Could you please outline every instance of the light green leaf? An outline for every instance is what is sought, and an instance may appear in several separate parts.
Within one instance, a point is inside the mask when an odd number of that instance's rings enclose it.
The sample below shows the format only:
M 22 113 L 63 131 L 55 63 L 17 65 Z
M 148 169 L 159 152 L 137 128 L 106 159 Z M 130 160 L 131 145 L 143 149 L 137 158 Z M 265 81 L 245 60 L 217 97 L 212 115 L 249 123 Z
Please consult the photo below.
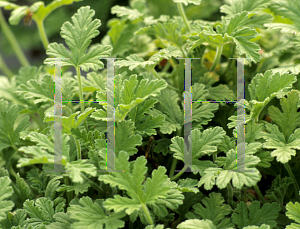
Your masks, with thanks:
M 73 161 L 65 165 L 66 170 L 69 170 L 68 175 L 72 180 L 73 182 L 78 183 L 83 183 L 84 179 L 83 176 L 85 176 L 81 173 L 85 173 L 88 174 L 92 176 L 96 176 L 97 172 L 96 167 L 92 164 L 87 161 L 89 160 L 76 160 L 78 161 Z
M 217 229 L 216 225 L 215 227 L 211 220 L 204 220 L 192 219 L 188 219 L 190 220 L 185 220 L 185 221 L 179 224 L 177 228 L 180 229 Z
M 173 2 L 178 3 L 182 3 L 186 5 L 187 6 L 189 4 L 200 5 L 201 1 L 202 0 L 173 0 Z
M 258 201 L 253 201 L 252 204 L 247 207 L 246 203 L 242 202 L 238 203 L 237 206 L 237 212 L 233 213 L 232 216 L 232 221 L 236 224 L 238 228 L 242 228 L 246 226 L 253 225 L 260 226 L 264 223 L 269 225 L 273 228 L 277 226 L 277 224 L 276 220 L 278 216 L 278 212 L 280 211 L 280 207 L 279 204 L 274 202 L 270 204 L 271 203 L 265 203 L 260 209 L 260 202 Z
M 33 79 L 28 81 L 27 84 L 23 84 L 18 87 L 16 91 L 19 95 L 22 95 L 24 99 L 33 99 L 34 104 L 44 102 L 53 102 L 54 100 L 54 84 L 53 77 L 50 75 L 43 75 L 45 76 L 41 77 L 40 81 Z
M 11 25 L 15 25 L 19 24 L 20 20 L 28 13 L 29 7 L 27 6 L 17 6 L 13 8 L 15 9 L 11 12 L 11 14 L 9 18 L 9 22 Z
M 291 219 L 295 221 L 298 224 L 292 223 L 292 224 L 287 226 L 286 228 L 289 229 L 296 229 L 300 227 L 300 204 L 297 202 L 294 203 L 290 202 L 288 204 L 287 202 L 286 209 L 287 209 L 286 216 Z
M 136 9 L 131 9 L 128 7 L 127 7 L 116 5 L 111 8 L 111 13 L 113 14 L 117 14 L 118 17 L 127 16 L 125 17 L 132 21 L 133 21 L 140 18 L 143 15 Z
M 291 156 L 295 156 L 296 154 L 296 149 L 300 149 L 300 128 L 296 129 L 294 133 L 290 135 L 290 137 L 286 141 L 284 135 L 284 134 L 279 131 L 278 126 L 270 124 L 271 123 L 266 123 L 266 129 L 268 132 L 263 133 L 263 138 L 267 140 L 266 141 L 263 145 L 264 148 L 269 149 L 275 149 L 275 150 L 271 152 L 271 156 L 276 158 L 277 161 L 283 163 L 287 163 L 290 159 L 291 161 Z
M 232 16 L 238 13 L 240 13 L 244 11 L 254 12 L 257 13 L 257 12 L 267 8 L 270 4 L 271 2 L 271 0 L 258 0 L 254 1 L 250 0 L 228 0 L 226 1 L 227 5 L 220 6 L 220 11 L 230 16 Z
M 89 71 L 89 69 L 96 70 L 101 69 L 104 67 L 103 63 L 98 59 L 101 57 L 106 57 L 110 55 L 111 50 L 110 46 L 95 45 L 91 47 L 87 52 L 87 50 L 91 42 L 91 39 L 95 37 L 99 34 L 98 28 L 101 24 L 100 20 L 96 19 L 92 20 L 93 15 L 94 17 L 95 11 L 90 9 L 89 5 L 85 7 L 81 7 L 77 12 L 72 18 L 73 25 L 69 22 L 65 22 L 62 27 L 61 34 L 62 38 L 64 38 L 66 43 L 71 50 L 66 49 L 64 45 L 55 43 L 50 44 L 47 51 L 47 54 L 53 57 L 62 58 L 60 57 L 71 58 L 69 59 L 61 59 L 61 66 L 69 66 L 80 67 L 84 71 Z M 44 63 L 46 64 L 55 65 L 55 60 L 47 58 Z
M 6 219 L 6 212 L 11 211 L 11 210 L 14 206 L 14 202 L 10 201 L 4 199 L 10 198 L 13 193 L 13 189 L 10 185 L 11 181 L 9 177 L 7 176 L 5 176 L 0 178 L 0 221 Z
M 132 171 L 130 168 L 130 164 L 128 161 L 129 157 L 127 153 L 122 150 L 115 161 L 116 170 L 124 170 L 124 172 L 114 173 L 110 175 L 100 175 L 99 180 L 109 184 L 114 187 L 118 186 L 121 189 L 127 192 L 128 197 L 116 195 L 112 198 L 107 199 L 104 203 L 104 205 L 108 210 L 113 209 L 116 213 L 125 210 L 127 214 L 131 215 L 135 212 L 146 208 L 146 205 L 155 204 L 159 204 L 167 207 L 171 209 L 176 209 L 182 202 L 183 196 L 180 191 L 176 190 L 177 184 L 169 180 L 165 174 L 166 170 L 165 168 L 161 166 L 152 172 L 152 178 L 147 178 L 145 182 L 144 182 L 147 169 L 146 164 L 147 160 L 143 157 L 139 157 L 134 161 Z
M 2 7 L 6 10 L 11 10 L 19 7 L 19 6 L 13 3 L 6 1 L 0 1 L 0 9 Z
M 114 213 L 107 213 L 103 207 L 103 200 L 97 200 L 93 203 L 92 199 L 89 197 L 82 197 L 77 204 L 71 204 L 69 208 L 68 207 L 68 212 L 71 218 L 76 221 L 72 224 L 72 228 L 77 229 L 85 228 L 94 229 L 100 229 L 107 228 L 116 229 L 124 227 L 124 221 L 120 220 L 126 215 L 124 212 Z
M 188 178 L 184 179 L 180 179 L 177 183 L 178 183 L 178 188 L 176 188 L 182 192 L 189 192 L 198 193 L 199 191 L 200 190 L 196 187 L 198 183 L 198 181 L 194 179 Z
M 46 225 L 46 229 L 70 229 L 73 222 L 74 221 L 70 218 L 70 214 L 68 213 L 60 212 L 53 214 L 53 217 L 55 221 L 48 225 Z

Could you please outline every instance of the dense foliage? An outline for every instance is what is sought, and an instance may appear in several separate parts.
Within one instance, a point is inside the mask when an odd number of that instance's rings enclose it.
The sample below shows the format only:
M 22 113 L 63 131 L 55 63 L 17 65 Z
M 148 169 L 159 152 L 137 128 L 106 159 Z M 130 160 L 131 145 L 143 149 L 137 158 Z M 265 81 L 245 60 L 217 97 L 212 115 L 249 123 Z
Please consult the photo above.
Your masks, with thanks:
M 22 66 L 17 72 L 10 71 L 0 50 L 0 179 L 0 228 L 28 229 L 32 228 L 62 229 L 71 228 L 100 229 L 136 228 L 157 229 L 169 228 L 188 229 L 213 229 L 234 228 L 255 229 L 282 228 L 293 229 L 300 228 L 300 79 L 299 49 L 300 45 L 300 2 L 295 0 L 229 0 L 225 1 L 177 0 L 160 1 L 130 0 L 128 6 L 114 5 L 110 12 L 116 16 L 108 21 L 109 30 L 99 42 L 91 43 L 100 33 L 102 25 L 91 6 L 78 7 L 77 12 L 61 25 L 60 38 L 55 42 L 49 43 L 44 24 L 48 16 L 57 9 L 86 2 L 79 0 L 54 0 L 48 4 L 39 1 L 28 6 L 5 0 L 0 0 L 0 16 L 1 38 L 6 39 Z M 251 172 L 231 171 L 236 169 L 237 110 L 234 103 L 219 102 L 236 100 L 237 86 L 237 57 L 245 57 L 245 63 L 245 168 Z M 107 78 L 106 61 L 98 57 L 117 57 L 123 60 L 115 60 L 115 169 L 123 172 L 106 172 L 107 106 Z M 34 20 L 42 44 L 48 56 L 40 66 L 30 65 L 18 42 L 21 38 L 13 34 L 10 25 L 17 26 L 24 17 L 25 23 Z M 70 101 L 62 104 L 62 168 L 68 172 L 52 171 L 54 167 L 54 70 L 55 58 L 61 58 L 62 70 L 62 99 Z M 192 172 L 188 172 L 184 162 L 185 147 L 184 136 L 184 68 L 184 61 L 176 57 L 197 58 L 192 63 L 192 100 L 216 102 L 192 102 L 192 131 L 189 140 L 192 144 Z M 8 21 L 2 15 L 3 10 L 11 11 Z M 76 100 L 98 102 L 75 103 Z

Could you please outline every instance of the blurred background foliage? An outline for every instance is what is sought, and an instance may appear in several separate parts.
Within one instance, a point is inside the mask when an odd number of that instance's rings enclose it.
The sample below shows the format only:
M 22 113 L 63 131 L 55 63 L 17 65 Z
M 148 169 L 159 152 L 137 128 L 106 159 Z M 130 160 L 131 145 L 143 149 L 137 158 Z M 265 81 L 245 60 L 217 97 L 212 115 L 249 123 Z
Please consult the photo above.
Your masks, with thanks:
M 57 9 L 48 16 L 45 21 L 45 29 L 50 43 L 55 42 L 64 43 L 63 39 L 60 36 L 60 28 L 65 21 L 70 21 L 73 14 L 82 6 L 89 5 L 96 13 L 94 18 L 100 19 L 102 24 L 100 28 L 100 35 L 93 39 L 91 43 L 100 43 L 102 39 L 107 33 L 109 31 L 108 22 L 110 19 L 117 18 L 116 14 L 111 14 L 111 9 L 114 5 L 127 6 L 129 5 L 129 0 L 82 0 L 84 1 L 74 3 L 70 5 L 64 6 Z M 9 25 L 21 46 L 21 47 L 31 64 L 37 66 L 42 65 L 45 58 L 47 57 L 38 33 L 37 27 L 34 21 L 30 24 L 25 24 L 25 18 L 23 18 L 18 25 Z M 201 19 L 211 21 L 219 20 L 223 14 L 219 11 L 220 7 L 224 2 L 221 0 L 212 0 L 208 1 L 202 1 L 201 5 L 198 6 L 191 4 L 184 6 L 188 20 L 197 20 Z M 169 15 L 170 17 L 179 15 L 177 7 L 171 0 L 147 0 L 147 7 L 149 10 L 149 14 L 156 18 L 160 17 L 162 15 Z M 21 66 L 16 57 L 10 44 L 2 32 L 0 27 L 0 50 L 8 67 L 15 73 L 16 73 Z M 26 5 L 29 6 L 38 1 L 30 0 L 17 0 L 12 2 L 22 6 Z M 7 21 L 12 11 L 1 9 Z M 46 6 L 48 4 L 53 0 L 43 0 Z

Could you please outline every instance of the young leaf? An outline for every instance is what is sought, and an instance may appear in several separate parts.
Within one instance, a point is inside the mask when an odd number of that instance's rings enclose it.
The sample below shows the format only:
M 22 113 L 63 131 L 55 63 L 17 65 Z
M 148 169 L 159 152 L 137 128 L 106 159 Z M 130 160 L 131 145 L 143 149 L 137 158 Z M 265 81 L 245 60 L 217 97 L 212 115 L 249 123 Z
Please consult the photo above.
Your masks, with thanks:
M 118 17 L 127 16 L 125 17 L 132 21 L 133 21 L 140 18 L 143 15 L 136 9 L 131 9 L 128 7 L 127 7 L 116 5 L 111 8 L 111 13 L 113 14 L 117 14 Z
M 61 59 L 61 66 L 74 66 L 75 68 L 80 67 L 84 71 L 89 71 L 89 69 L 95 70 L 101 69 L 104 67 L 103 63 L 98 59 L 101 57 L 106 57 L 110 55 L 111 50 L 111 46 L 106 46 L 98 45 L 94 46 L 87 51 L 87 49 L 91 42 L 91 39 L 95 37 L 99 34 L 98 28 L 101 24 L 99 19 L 91 20 L 95 13 L 95 11 L 91 10 L 89 6 L 85 7 L 81 7 L 77 12 L 72 18 L 73 25 L 69 22 L 65 22 L 62 27 L 61 35 L 64 39 L 70 50 L 66 49 L 64 45 L 62 44 L 53 43 L 48 46 L 47 54 L 50 56 L 60 58 L 62 57 L 71 59 Z M 46 64 L 55 65 L 55 60 L 47 58 L 44 63 Z
M 164 167 L 160 167 L 152 172 L 152 178 L 147 178 L 144 184 L 143 184 L 147 170 L 146 164 L 147 160 L 143 157 L 138 157 L 134 163 L 132 171 L 130 168 L 130 164 L 128 161 L 129 157 L 127 153 L 121 150 L 118 157 L 115 161 L 116 170 L 122 170 L 125 172 L 113 173 L 110 175 L 100 175 L 99 180 L 109 184 L 114 187 L 118 186 L 121 189 L 127 191 L 128 197 L 116 195 L 112 198 L 107 199 L 104 203 L 104 205 L 108 210 L 113 209 L 116 213 L 125 210 L 128 215 L 130 215 L 137 211 L 143 210 L 146 215 L 148 220 L 151 221 L 147 205 L 156 204 L 160 204 L 165 208 L 176 209 L 182 202 L 183 196 L 180 191 L 176 190 L 177 184 L 169 180 L 165 174 L 166 170 Z
M 11 210 L 14 206 L 14 204 L 12 201 L 4 200 L 10 197 L 13 193 L 13 189 L 10 185 L 11 181 L 9 177 L 5 176 L 0 178 L 0 221 L 6 219 L 6 212 L 11 211 Z
M 292 224 L 287 226 L 286 228 L 289 229 L 294 229 L 299 228 L 300 224 L 300 204 L 297 202 L 294 203 L 290 202 L 288 204 L 287 202 L 286 209 L 287 209 L 286 216 L 291 219 L 295 221 L 298 224 L 292 223 Z
M 253 201 L 252 204 L 247 207 L 246 203 L 242 202 L 238 203 L 237 206 L 237 212 L 232 214 L 232 222 L 236 224 L 239 229 L 249 225 L 255 225 L 259 226 L 263 224 L 264 223 L 269 225 L 273 228 L 277 226 L 277 222 L 275 220 L 277 219 L 280 208 L 279 204 L 278 204 L 274 202 L 270 204 L 271 203 L 265 203 L 260 209 L 260 202 L 258 201 Z
M 68 213 L 70 214 L 71 219 L 76 221 L 72 224 L 72 228 L 77 229 L 83 228 L 96 229 L 110 228 L 113 229 L 123 228 L 125 223 L 121 219 L 126 215 L 124 212 L 112 213 L 107 214 L 107 213 L 103 207 L 103 200 L 97 200 L 93 203 L 92 199 L 88 197 L 82 197 L 77 204 L 71 204 L 68 209 Z

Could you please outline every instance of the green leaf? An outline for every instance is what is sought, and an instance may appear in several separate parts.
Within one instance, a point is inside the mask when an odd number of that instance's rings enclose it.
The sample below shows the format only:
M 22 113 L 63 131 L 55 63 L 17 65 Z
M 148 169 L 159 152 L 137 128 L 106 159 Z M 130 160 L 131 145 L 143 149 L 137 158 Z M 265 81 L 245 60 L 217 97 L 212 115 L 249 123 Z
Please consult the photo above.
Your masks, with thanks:
M 102 40 L 102 44 L 105 45 L 109 45 L 113 47 L 112 51 L 111 56 L 123 56 L 125 52 L 132 48 L 130 45 L 130 41 L 133 37 L 133 35 L 137 28 L 138 28 L 136 24 L 126 22 L 128 21 L 126 20 L 122 20 L 114 18 L 108 22 L 108 27 L 109 25 L 110 29 L 107 33 Z
M 6 176 L 0 178 L 0 221 L 6 219 L 6 212 L 11 211 L 11 210 L 14 206 L 14 202 L 10 201 L 4 199 L 10 198 L 13 193 L 13 188 L 10 186 L 11 182 L 10 178 Z
M 72 224 L 72 228 L 77 229 L 83 228 L 96 229 L 110 228 L 113 229 L 124 228 L 124 221 L 120 220 L 126 215 L 124 212 L 112 213 L 107 214 L 107 213 L 102 205 L 103 200 L 97 200 L 93 203 L 92 199 L 88 197 L 82 197 L 77 204 L 71 204 L 69 208 L 68 207 L 68 212 L 71 218 L 76 221 Z
M 267 140 L 266 141 L 263 145 L 264 148 L 269 149 L 275 149 L 275 150 L 271 152 L 271 156 L 276 158 L 277 161 L 283 163 L 287 163 L 290 159 L 291 161 L 291 156 L 295 156 L 296 154 L 296 149 L 300 149 L 300 128 L 296 129 L 294 133 L 290 135 L 290 137 L 286 141 L 284 135 L 284 134 L 279 131 L 278 126 L 270 124 L 271 123 L 266 123 L 266 129 L 268 132 L 263 132 L 263 138 Z
M 252 204 L 247 207 L 246 203 L 242 202 L 238 203 L 237 206 L 237 212 L 232 214 L 232 221 L 236 224 L 238 228 L 242 228 L 246 226 L 253 225 L 260 226 L 264 223 L 269 225 L 273 228 L 277 226 L 277 222 L 275 220 L 277 219 L 280 208 L 279 204 L 278 204 L 274 202 L 270 204 L 271 203 L 265 203 L 260 209 L 260 202 L 258 201 L 253 201 Z
M 173 0 L 173 2 L 178 3 L 182 3 L 186 5 L 187 6 L 189 4 L 200 5 L 201 1 L 202 0 Z
M 284 134 L 285 138 L 286 139 L 290 138 L 289 137 L 300 124 L 300 114 L 297 110 L 297 104 L 299 100 L 299 94 L 297 91 L 293 90 L 287 95 L 287 99 L 283 97 L 280 101 L 280 104 L 282 108 L 282 113 L 278 108 L 274 106 L 270 106 L 268 110 L 269 115 L 273 122 L 279 126 L 280 131 Z
M 24 179 L 20 177 L 19 172 L 16 177 L 16 183 L 14 187 L 13 186 L 14 192 L 14 194 L 16 194 L 19 200 L 23 203 L 24 201 L 28 199 L 31 200 L 33 199 L 33 194 L 31 189 Z
M 252 167 L 256 165 L 261 161 L 258 157 L 253 155 L 257 146 L 253 147 L 253 145 L 248 145 L 246 142 L 245 151 L 245 170 L 253 170 L 253 172 L 243 172 L 244 166 L 236 168 L 237 164 L 236 160 L 236 154 L 235 150 L 231 149 L 226 153 L 226 157 L 217 157 L 217 163 L 223 166 L 224 170 L 220 168 L 209 168 L 204 171 L 204 176 L 202 176 L 199 182 L 198 186 L 204 185 L 204 189 L 208 190 L 212 189 L 213 185 L 215 184 L 221 189 L 226 187 L 228 183 L 232 180 L 233 187 L 240 189 L 245 185 L 249 187 L 257 184 L 261 177 L 261 175 L 257 169 Z M 239 159 L 243 161 L 244 155 Z M 230 171 L 228 170 L 235 170 L 236 172 Z
M 140 18 L 143 15 L 136 9 L 131 9 L 128 7 L 127 7 L 116 5 L 111 8 L 111 13 L 113 14 L 117 14 L 118 17 L 120 17 L 124 16 L 130 20 L 133 21 Z
M 225 217 L 232 213 L 230 212 L 232 211 L 230 206 L 226 204 L 224 204 L 224 199 L 220 193 L 214 193 L 214 192 L 209 194 L 209 197 L 205 197 L 202 201 L 203 205 L 202 207 L 202 204 L 198 203 L 193 206 L 194 212 L 199 215 L 201 219 L 207 219 L 212 221 L 214 225 L 216 225 L 218 229 L 219 228 L 227 228 L 231 226 L 234 226 L 231 222 L 230 218 Z
M 22 18 L 28 13 L 29 7 L 27 6 L 15 6 L 13 11 L 12 11 L 10 16 L 9 19 L 9 23 L 12 25 L 18 25 Z
M 42 3 L 38 5 L 34 11 L 34 14 L 33 19 L 37 19 L 41 21 L 45 19 L 48 15 L 56 9 L 62 6 L 67 5 L 73 4 L 74 2 L 78 2 L 83 0 L 54 0 L 45 7 L 43 2 L 40 2 Z
M 33 99 L 34 104 L 44 102 L 54 102 L 54 83 L 53 79 L 51 75 L 44 75 L 39 82 L 37 79 L 33 79 L 28 81 L 27 84 L 23 84 L 18 87 L 16 91 L 19 95 L 22 95 L 24 99 Z
M 247 58 L 251 58 L 255 63 L 259 62 L 260 58 L 260 53 L 259 55 L 260 47 L 256 43 L 252 42 L 252 39 L 256 38 L 257 34 L 256 30 L 248 27 L 247 23 L 252 23 L 248 16 L 247 12 L 244 11 L 236 14 L 229 18 L 222 17 L 222 24 L 217 26 L 217 32 L 214 31 L 212 25 L 208 24 L 205 26 L 201 26 L 196 30 L 199 30 L 198 34 L 193 36 L 189 37 L 189 53 L 195 48 L 199 46 L 204 43 L 208 43 L 215 46 L 220 47 L 227 43 L 234 42 L 236 45 L 237 50 L 240 55 L 245 54 Z
M 6 101 L 2 99 L 0 99 L 0 151 L 8 147 L 13 146 L 18 143 L 19 139 L 19 133 L 24 130 L 29 126 L 29 118 L 30 117 L 26 116 L 16 125 L 16 121 L 18 117 L 19 110 L 16 105 L 12 105 L 10 104 Z
M 180 229 L 217 229 L 217 227 L 215 227 L 211 220 L 204 220 L 192 219 L 188 219 L 190 220 L 185 220 L 185 221 L 179 224 L 177 228 Z
M 71 132 L 71 129 L 75 129 L 79 127 L 82 122 L 93 112 L 97 109 L 93 108 L 90 107 L 86 109 L 81 114 L 80 111 L 76 112 L 72 114 L 68 117 L 64 116 L 62 116 L 62 121 L 63 133 L 69 134 L 70 136 Z M 46 115 L 44 121 L 48 122 L 49 121 L 53 121 L 55 120 L 54 115 L 48 116 L 50 115 Z M 78 116 L 75 120 L 75 118 L 78 114 Z
M 145 175 L 147 171 L 146 162 L 148 161 L 143 157 L 139 157 L 134 161 L 132 170 L 128 161 L 129 157 L 127 153 L 123 151 L 121 151 L 115 161 L 116 170 L 124 170 L 124 172 L 113 173 L 109 175 L 100 175 L 99 180 L 111 185 L 113 187 L 117 186 L 121 189 L 127 192 L 128 197 L 125 196 L 115 195 L 114 198 L 109 198 L 104 202 L 104 206 L 109 210 L 113 209 L 116 213 L 125 210 L 128 215 L 146 208 L 146 205 L 152 205 L 158 204 L 165 208 L 176 209 L 182 202 L 183 196 L 180 191 L 176 190 L 177 184 L 169 180 L 165 174 L 166 170 L 165 168 L 161 166 L 152 172 L 152 178 L 148 178 L 145 180 Z M 148 210 L 144 210 L 144 214 L 147 214 Z
M 158 37 L 159 38 L 168 41 L 170 45 L 173 45 L 179 48 L 183 46 L 186 40 L 183 36 L 180 31 L 180 25 L 178 25 L 178 23 L 167 21 L 169 22 L 161 23 L 159 22 L 144 28 L 139 29 L 136 33 L 138 35 L 146 34 Z
M 295 221 L 298 224 L 292 223 L 292 224 L 287 226 L 286 228 L 289 229 L 294 229 L 299 228 L 300 224 L 300 204 L 297 202 L 294 203 L 290 202 L 288 204 L 287 202 L 286 209 L 287 209 L 286 216 L 291 219 Z
M 59 213 L 55 213 L 53 216 L 55 222 L 50 223 L 52 224 L 46 225 L 46 229 L 70 229 L 73 222 L 74 221 L 70 218 L 70 214 L 69 213 L 57 212 Z
M 263 74 L 259 73 L 254 77 L 248 87 L 249 93 L 251 99 L 249 103 L 251 108 L 250 116 L 253 118 L 257 118 L 261 111 L 275 96 L 280 99 L 288 92 L 289 92 L 292 85 L 294 83 L 297 81 L 295 75 L 286 73 L 285 74 L 273 73 L 270 69 Z
M 0 9 L 2 7 L 6 10 L 11 10 L 19 7 L 19 6 L 13 3 L 6 1 L 0 1 Z
M 28 226 L 37 227 L 41 227 L 45 225 L 49 225 L 50 223 L 54 222 L 54 218 L 53 217 L 55 213 L 62 212 L 65 205 L 65 203 L 63 202 L 58 203 L 55 207 L 55 203 L 48 198 L 40 197 L 42 198 L 38 198 L 35 202 L 32 200 L 26 200 L 24 203 L 24 209 L 28 215 L 29 217 L 26 221 L 26 225 Z
M 125 79 L 122 84 L 121 75 L 115 76 L 116 86 L 115 90 L 120 90 L 115 96 L 116 100 L 115 101 L 115 106 L 116 108 L 114 121 L 120 121 L 124 120 L 128 113 L 132 110 L 139 104 L 143 102 L 147 99 L 151 97 L 155 97 L 159 96 L 162 90 L 167 87 L 167 83 L 163 80 L 153 80 L 149 81 L 149 79 L 143 79 L 140 81 L 137 80 L 137 75 L 131 75 L 129 80 Z M 107 120 L 107 114 L 102 110 L 98 110 L 92 114 L 92 118 L 103 120 Z M 105 94 L 99 93 L 101 97 Z M 104 102 L 103 105 L 107 105 Z
M 96 168 L 95 166 L 88 162 L 88 160 L 76 160 L 78 161 L 73 161 L 65 165 L 66 170 L 69 170 L 68 175 L 74 183 L 83 183 L 84 179 L 83 178 L 84 175 L 81 173 L 85 173 L 88 174 L 92 176 L 96 176 L 97 173 Z
M 94 17 L 95 11 L 90 9 L 89 5 L 85 7 L 81 7 L 77 12 L 72 18 L 73 25 L 69 22 L 65 22 L 62 27 L 61 34 L 62 38 L 64 38 L 66 43 L 71 50 L 66 49 L 64 45 L 55 43 L 50 44 L 47 51 L 47 54 L 53 57 L 60 58 L 62 57 L 71 59 L 61 59 L 61 66 L 74 66 L 75 68 L 80 67 L 84 71 L 89 71 L 89 69 L 95 70 L 101 69 L 104 67 L 103 63 L 98 59 L 101 57 L 105 57 L 109 56 L 111 51 L 111 47 L 109 46 L 96 45 L 91 47 L 87 52 L 87 50 L 91 42 L 91 39 L 95 37 L 99 34 L 98 28 L 101 24 L 100 20 L 96 19 L 92 20 L 93 15 Z M 55 65 L 55 60 L 47 58 L 44 63 L 46 64 Z
M 299 17 L 300 13 L 299 12 L 300 3 L 298 1 L 282 0 L 280 1 L 273 2 L 270 6 L 270 8 L 274 13 L 279 15 L 287 19 L 292 22 L 292 24 L 288 23 L 275 23 L 265 24 L 270 28 L 277 29 L 281 29 L 281 32 L 285 33 L 289 33 L 294 32 L 298 33 L 300 32 L 299 21 L 300 23 Z
M 273 180 L 272 184 L 271 189 L 267 190 L 266 192 L 266 196 L 267 198 L 280 204 L 282 210 L 285 210 L 284 203 L 284 198 L 290 185 L 294 184 L 292 178 L 288 177 L 284 177 L 282 180 L 280 174 Z
M 220 7 L 220 11 L 230 16 L 232 16 L 238 13 L 240 13 L 244 11 L 254 12 L 257 13 L 257 12 L 267 8 L 270 5 L 271 1 L 272 0 L 259 0 L 255 1 L 249 0 L 227 0 L 228 5 L 224 5 Z
M 198 193 L 199 191 L 199 189 L 198 188 L 194 188 L 197 186 L 198 182 L 197 180 L 189 178 L 185 178 L 187 179 L 181 179 L 177 182 L 178 184 L 178 190 L 180 190 L 182 192 L 189 192 Z

